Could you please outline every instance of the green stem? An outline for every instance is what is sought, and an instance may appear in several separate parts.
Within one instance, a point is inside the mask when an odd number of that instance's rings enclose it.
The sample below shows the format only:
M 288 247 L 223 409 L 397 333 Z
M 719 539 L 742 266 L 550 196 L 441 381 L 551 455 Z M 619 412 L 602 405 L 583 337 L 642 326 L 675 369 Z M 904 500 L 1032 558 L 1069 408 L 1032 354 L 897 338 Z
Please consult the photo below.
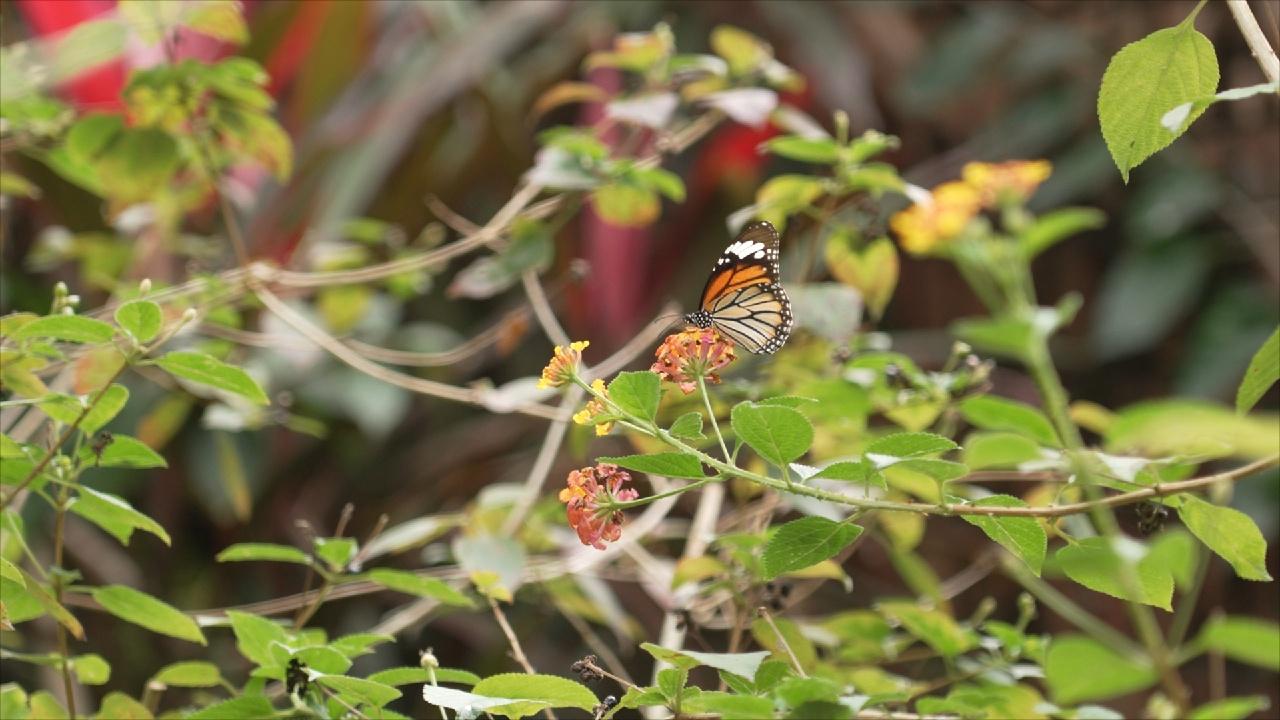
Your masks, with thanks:
M 1087 634 L 1109 648 L 1126 657 L 1140 657 L 1143 653 L 1143 648 L 1130 640 L 1122 633 L 1087 611 L 1068 597 L 1034 574 L 1020 561 L 1010 558 L 1001 563 L 1002 569 L 1006 575 L 1017 582 L 1046 606 Z
M 608 505 L 607 510 L 625 510 L 643 506 L 664 498 L 682 494 L 712 483 L 721 481 L 721 476 L 714 476 L 700 479 L 683 486 L 652 495 L 628 501 L 616 501 Z
M 1167 643 L 1171 648 L 1178 648 L 1183 644 L 1190 626 L 1199 597 L 1206 579 L 1211 560 L 1211 556 L 1207 546 L 1197 542 L 1196 559 L 1196 569 L 1192 585 L 1180 595 L 1181 603 L 1175 612 L 1175 616 L 1169 631 Z
M 705 380 L 700 374 L 697 379 L 698 388 L 701 395 L 711 424 L 719 443 L 726 461 L 730 461 L 731 457 L 724 439 L 718 424 L 717 418 L 709 399 L 709 395 L 706 388 Z

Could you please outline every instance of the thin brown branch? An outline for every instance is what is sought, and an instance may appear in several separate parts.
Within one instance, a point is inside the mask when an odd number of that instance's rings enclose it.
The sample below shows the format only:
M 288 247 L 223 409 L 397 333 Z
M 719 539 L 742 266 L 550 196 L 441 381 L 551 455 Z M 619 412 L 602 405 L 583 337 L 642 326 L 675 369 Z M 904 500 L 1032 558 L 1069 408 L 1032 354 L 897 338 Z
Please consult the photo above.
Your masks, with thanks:
M 518 638 L 509 623 L 504 613 L 492 597 L 487 598 L 493 614 L 507 640 L 512 652 L 512 657 L 524 670 L 526 674 L 533 675 L 537 674 L 524 652 Z M 545 717 L 549 720 L 555 720 L 555 716 L 547 707 L 543 712 Z
M 370 376 L 396 386 L 421 394 L 492 409 L 486 401 L 486 391 L 479 389 L 463 388 L 394 371 L 370 361 L 317 326 L 285 303 L 263 285 L 259 284 L 252 290 L 267 308 L 295 330 L 349 366 Z M 514 408 L 513 412 L 554 420 L 562 418 L 562 412 L 537 403 L 527 403 Z
M 792 664 L 795 671 L 801 677 L 808 677 L 794 652 L 787 641 L 780 629 L 776 624 L 768 608 L 762 606 L 758 608 L 758 612 L 766 621 L 774 633 L 779 644 L 785 651 Z

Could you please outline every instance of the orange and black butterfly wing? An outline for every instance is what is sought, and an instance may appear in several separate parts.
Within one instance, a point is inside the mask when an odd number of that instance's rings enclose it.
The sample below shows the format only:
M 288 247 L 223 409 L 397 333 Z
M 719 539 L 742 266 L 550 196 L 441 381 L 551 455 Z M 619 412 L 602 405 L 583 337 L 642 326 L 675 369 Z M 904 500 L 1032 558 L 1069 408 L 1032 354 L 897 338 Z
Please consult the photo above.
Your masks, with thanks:
M 703 291 L 699 312 L 694 314 L 695 323 L 704 327 L 709 324 L 752 353 L 771 353 L 781 348 L 792 331 L 793 320 L 790 301 L 779 283 L 779 235 L 771 223 L 760 221 L 747 224 L 719 258 Z
M 701 296 L 700 309 L 710 313 L 715 299 L 735 290 L 755 284 L 777 283 L 779 278 L 779 236 L 775 228 L 768 222 L 758 221 L 745 225 L 736 238 L 721 254 L 712 270 Z

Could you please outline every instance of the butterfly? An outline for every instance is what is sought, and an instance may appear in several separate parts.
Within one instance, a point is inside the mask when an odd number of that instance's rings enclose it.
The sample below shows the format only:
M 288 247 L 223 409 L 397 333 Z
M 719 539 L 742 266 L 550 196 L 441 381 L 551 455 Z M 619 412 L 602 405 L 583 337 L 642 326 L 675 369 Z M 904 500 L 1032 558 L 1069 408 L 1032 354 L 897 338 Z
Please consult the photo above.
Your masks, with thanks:
M 773 353 L 782 347 L 792 331 L 793 318 L 790 300 L 779 283 L 779 234 L 769 222 L 758 221 L 747 224 L 717 260 L 703 290 L 699 309 L 684 316 L 685 322 L 700 328 L 712 327 L 752 353 Z

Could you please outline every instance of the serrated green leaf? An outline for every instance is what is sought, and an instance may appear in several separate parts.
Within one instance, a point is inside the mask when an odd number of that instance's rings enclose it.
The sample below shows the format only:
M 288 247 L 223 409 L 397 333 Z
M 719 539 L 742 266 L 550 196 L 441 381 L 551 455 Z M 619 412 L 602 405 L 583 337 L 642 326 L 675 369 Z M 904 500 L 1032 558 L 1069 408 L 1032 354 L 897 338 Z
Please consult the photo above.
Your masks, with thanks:
M 844 461 L 833 463 L 822 469 L 808 479 L 825 478 L 873 486 L 887 491 L 887 486 L 884 476 L 868 461 Z
M 662 168 L 633 168 L 630 175 L 642 185 L 658 192 L 675 202 L 683 202 L 686 194 L 684 183 L 678 175 Z
M 221 361 L 207 354 L 185 351 L 174 351 L 156 359 L 154 363 L 174 376 L 200 384 L 206 385 L 238 395 L 260 405 L 266 405 L 270 402 L 261 387 L 244 370 Z
M 114 328 L 109 324 L 92 318 L 75 315 L 52 315 L 38 318 L 21 326 L 12 336 L 15 340 L 40 338 L 87 344 L 99 344 L 109 342 L 114 334 Z
M 116 309 L 114 316 L 117 323 L 134 337 L 139 343 L 148 343 L 158 335 L 163 323 L 163 317 L 161 309 L 157 303 L 147 300 L 135 300 L 124 303 Z
M 700 461 L 692 456 L 674 453 L 662 453 L 598 458 L 598 462 L 612 463 L 624 468 L 639 472 L 673 478 L 701 479 L 705 476 Z
M 876 440 L 867 447 L 866 452 L 881 455 L 905 458 L 946 452 L 957 449 L 958 445 L 949 439 L 932 433 L 922 432 L 910 432 L 893 434 Z
M 621 409 L 640 418 L 651 421 L 655 418 L 660 398 L 660 380 L 658 375 L 649 371 L 621 372 L 608 384 L 608 396 Z
M 294 563 L 304 565 L 310 565 L 312 561 L 311 557 L 299 549 L 291 546 L 266 543 L 240 543 L 227 547 L 216 555 L 215 559 L 219 562 L 254 561 L 273 561 Z
M 1190 531 L 1207 546 L 1230 563 L 1239 577 L 1249 580 L 1268 581 L 1272 579 L 1266 568 L 1266 541 L 1256 524 L 1247 514 L 1229 507 L 1214 505 L 1192 495 L 1184 495 L 1178 510 L 1180 518 Z
M 698 412 L 690 412 L 682 415 L 673 422 L 668 431 L 674 437 L 681 439 L 698 441 L 706 438 L 702 431 L 704 420 L 702 414 Z
M 1066 575 L 1074 581 L 1091 589 L 1118 598 L 1140 602 L 1170 611 L 1174 583 L 1171 569 L 1162 562 L 1162 558 L 1151 558 L 1149 554 L 1136 563 L 1136 576 L 1137 586 L 1131 590 L 1120 580 L 1123 566 L 1121 557 L 1111 548 L 1104 537 L 1091 537 L 1058 550 L 1056 557 Z M 1146 549 L 1126 539 L 1140 553 Z
M 403 685 L 429 683 L 430 679 L 430 673 L 426 668 L 405 666 L 383 670 L 367 676 L 369 680 L 394 687 Z
M 1280 379 L 1280 328 L 1277 328 L 1259 349 L 1253 357 L 1238 388 L 1236 398 L 1236 408 L 1239 413 L 1249 412 L 1274 384 Z
M 121 692 L 114 691 L 104 696 L 95 720 L 151 720 L 154 716 L 144 705 L 137 700 Z
M 1042 459 L 1040 446 L 1033 440 L 1017 433 L 980 431 L 969 434 L 965 440 L 963 450 L 963 461 L 971 470 L 1000 469 L 1016 469 L 1021 463 Z
M 1157 680 L 1157 673 L 1148 665 L 1120 655 L 1095 640 L 1082 635 L 1062 635 L 1051 639 L 1044 665 L 1046 680 L 1056 702 L 1073 704 L 1085 700 L 1105 699 L 1145 689 Z
M 217 666 L 207 661 L 184 661 L 167 665 L 158 672 L 153 679 L 171 687 L 189 687 L 196 688 L 218 686 L 222 681 L 222 677 Z
M 129 398 L 129 391 L 123 385 L 113 384 L 111 386 L 101 391 L 101 397 L 95 399 L 92 395 L 89 399 L 89 403 L 93 406 L 84 416 L 80 423 L 80 429 L 87 435 L 92 435 L 105 426 L 122 410 Z
M 1050 422 L 1043 412 L 1025 403 L 988 395 L 969 398 L 960 404 L 962 416 L 971 424 L 982 429 L 1019 433 L 1046 445 L 1060 448 L 1061 444 Z
M 483 678 L 472 690 L 476 695 L 511 698 L 536 701 L 552 707 L 570 707 L 590 711 L 598 702 L 595 694 L 581 684 L 559 676 L 513 673 L 506 673 Z
M 743 401 L 731 410 L 731 424 L 737 436 L 766 460 L 780 466 L 785 466 L 805 454 L 813 442 L 813 428 L 805 416 L 793 409 L 774 405 L 758 405 Z
M 423 597 L 433 598 L 444 604 L 459 607 L 475 607 L 474 601 L 448 584 L 436 578 L 424 577 L 411 572 L 381 568 L 369 571 L 368 578 L 374 582 L 394 590 Z
M 839 523 L 820 517 L 806 517 L 782 525 L 769 539 L 765 547 L 762 558 L 765 578 L 772 579 L 790 571 L 808 567 L 834 556 L 856 539 L 863 531 L 862 527 L 846 523 Z
M 123 498 L 81 485 L 78 489 L 78 495 L 68 508 L 74 513 L 96 524 L 118 539 L 122 544 L 127 545 L 134 530 L 139 529 L 153 534 L 167 545 L 171 545 L 170 536 L 158 522 L 134 508 Z
M 1102 133 L 1110 153 L 1126 184 L 1132 169 L 1177 138 L 1160 123 L 1164 115 L 1177 106 L 1214 94 L 1220 76 L 1212 42 L 1194 28 L 1194 13 L 1177 26 L 1160 30 L 1124 47 L 1112 57 L 1102 79 L 1097 104 Z M 1184 129 L 1204 110 L 1199 107 L 1181 124 Z
M 1280 625 L 1272 620 L 1242 616 L 1219 616 L 1211 619 L 1200 632 L 1196 642 L 1199 647 L 1218 652 L 1233 660 L 1266 669 L 1272 672 L 1280 672 Z
M 154 632 L 205 645 L 207 641 L 197 624 L 190 617 L 164 602 L 138 590 L 122 585 L 110 585 L 93 589 L 92 596 L 106 611 L 122 619 L 138 625 Z
M 23 577 L 24 585 L 18 589 L 18 593 L 35 600 L 45 612 L 52 616 L 57 622 L 65 627 L 76 639 L 83 640 L 85 636 L 83 628 L 79 620 L 34 578 L 29 574 L 18 568 Z
M 986 535 L 1026 563 L 1036 575 L 1040 575 L 1047 548 L 1047 535 L 1037 519 L 1033 517 L 975 515 L 961 515 L 966 521 L 982 529 Z M 1018 498 L 1007 495 L 992 495 L 971 503 L 975 506 L 988 507 L 1027 507 L 1026 503 Z
M 5 578 L 17 584 L 22 587 L 25 587 L 25 582 L 22 573 L 16 565 L 7 559 L 0 557 L 0 577 Z
M 333 639 L 328 646 L 350 658 L 354 658 L 374 652 L 371 648 L 377 645 L 394 641 L 394 637 L 390 635 L 377 633 L 353 633 Z
M 771 654 L 766 651 L 739 653 L 713 653 L 668 649 L 648 642 L 640 644 L 642 648 L 656 659 L 686 670 L 699 666 L 706 666 L 732 673 L 753 682 L 759 666 Z

